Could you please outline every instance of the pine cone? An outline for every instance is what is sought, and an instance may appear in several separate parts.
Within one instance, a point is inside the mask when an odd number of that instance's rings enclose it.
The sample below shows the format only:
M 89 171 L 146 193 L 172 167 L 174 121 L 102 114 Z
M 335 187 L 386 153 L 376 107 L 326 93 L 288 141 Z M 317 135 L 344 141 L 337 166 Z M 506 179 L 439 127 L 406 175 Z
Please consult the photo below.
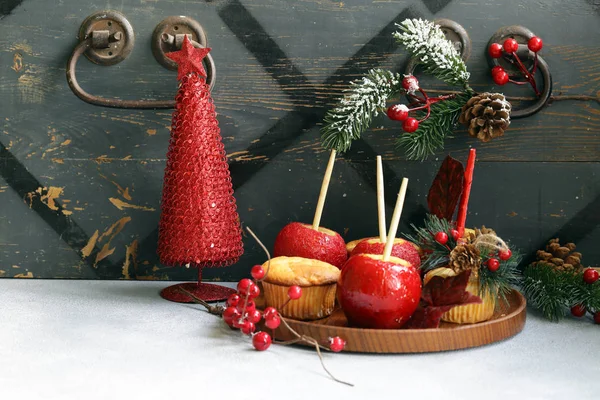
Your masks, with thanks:
M 471 137 L 476 137 L 482 141 L 487 142 L 496 137 L 503 136 L 505 130 L 509 128 L 510 122 L 511 104 L 506 100 L 504 95 L 499 93 L 486 93 L 472 96 L 462 108 L 459 122 L 468 126 L 468 132 Z
M 457 245 L 450 253 L 450 267 L 458 274 L 466 270 L 472 270 L 472 274 L 475 275 L 479 268 L 481 260 L 479 250 L 474 245 L 468 244 L 463 245 Z
M 581 262 L 582 254 L 574 251 L 577 246 L 573 243 L 568 243 L 561 247 L 558 237 L 549 241 L 545 249 L 546 250 L 538 250 L 536 254 L 537 261 L 533 263 L 533 265 L 542 264 L 551 265 L 555 270 L 571 272 L 575 273 L 583 269 Z

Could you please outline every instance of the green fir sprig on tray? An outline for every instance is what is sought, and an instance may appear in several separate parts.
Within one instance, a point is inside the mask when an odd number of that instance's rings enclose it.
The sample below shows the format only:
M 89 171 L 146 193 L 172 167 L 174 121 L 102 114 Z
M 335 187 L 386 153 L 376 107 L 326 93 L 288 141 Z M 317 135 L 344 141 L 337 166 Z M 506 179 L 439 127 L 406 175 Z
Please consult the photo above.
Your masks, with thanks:
M 557 270 L 555 265 L 547 263 L 538 263 L 527 266 L 523 273 L 521 287 L 530 305 L 538 310 L 548 319 L 556 322 L 563 318 L 571 307 L 579 305 L 591 313 L 600 311 L 600 281 L 591 284 L 584 281 L 584 271 L 565 271 Z
M 423 227 L 418 227 L 413 224 L 410 225 L 415 234 L 403 234 L 405 238 L 419 246 L 425 255 L 422 259 L 421 265 L 421 269 L 426 272 L 442 266 L 447 266 L 449 262 L 449 249 L 435 240 L 435 234 L 438 232 L 450 232 L 453 228 L 450 222 L 433 214 L 427 214 Z M 456 240 L 449 234 L 447 246 L 453 248 L 457 245 Z
M 506 302 L 507 296 L 515 286 L 519 285 L 520 279 L 520 273 L 518 267 L 523 258 L 522 254 L 516 250 L 512 250 L 512 256 L 507 260 L 499 259 L 499 267 L 497 271 L 493 272 L 488 268 L 484 267 L 491 257 L 488 255 L 482 257 L 482 266 L 479 270 L 479 275 L 480 289 L 484 293 L 496 293 Z M 479 248 L 481 254 L 484 254 L 484 250 Z
M 404 234 L 406 238 L 419 246 L 424 254 L 422 258 L 421 269 L 426 272 L 438 268 L 449 267 L 451 263 L 451 252 L 459 243 L 452 234 L 453 226 L 449 221 L 429 213 L 422 228 L 411 224 L 414 234 Z M 499 255 L 484 243 L 475 245 L 479 256 L 477 271 L 479 280 L 479 289 L 484 295 L 488 293 L 497 293 L 501 299 L 506 300 L 506 296 L 519 281 L 518 266 L 523 258 L 519 252 L 511 250 L 511 256 L 507 259 L 502 259 Z M 499 262 L 499 267 L 493 271 L 486 266 L 491 258 Z M 440 232 L 447 233 L 447 241 L 443 244 L 436 240 L 436 235 Z M 461 240 L 469 243 L 470 239 Z
M 321 131 L 323 144 L 326 148 L 344 152 L 350 149 L 352 141 L 360 138 L 361 134 L 369 128 L 373 118 L 381 112 L 385 113 L 387 99 L 403 91 L 401 84 L 402 75 L 379 69 L 372 69 L 362 79 L 351 82 L 350 87 L 344 94 L 338 105 L 327 113 L 324 119 L 324 125 Z

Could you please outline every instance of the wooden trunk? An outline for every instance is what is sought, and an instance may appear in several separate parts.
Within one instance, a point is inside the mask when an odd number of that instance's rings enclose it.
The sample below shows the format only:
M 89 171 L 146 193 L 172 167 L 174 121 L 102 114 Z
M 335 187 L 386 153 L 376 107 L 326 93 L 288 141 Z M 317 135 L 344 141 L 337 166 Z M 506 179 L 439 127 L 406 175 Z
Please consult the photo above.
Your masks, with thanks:
M 7 0 L 0 5 L 0 277 L 116 279 L 195 279 L 196 271 L 160 265 L 156 253 L 159 205 L 171 117 L 171 110 L 143 111 L 100 108 L 84 103 L 68 89 L 64 68 L 75 45 L 79 25 L 89 14 L 114 7 L 132 22 L 137 41 L 129 58 L 116 66 L 102 67 L 81 59 L 76 72 L 82 86 L 92 94 L 129 99 L 173 99 L 177 87 L 176 74 L 161 67 L 151 55 L 150 36 L 157 23 L 169 15 L 188 15 L 204 25 L 217 69 L 217 81 L 213 94 L 230 163 L 241 220 L 271 247 L 278 231 L 289 221 L 311 222 L 328 153 L 320 146 L 319 129 L 324 114 L 350 82 L 376 66 L 403 72 L 407 59 L 391 38 L 396 23 L 408 17 L 453 19 L 465 27 L 474 43 L 468 65 L 475 90 L 501 90 L 510 95 L 531 97 L 530 88 L 494 88 L 485 58 L 485 44 L 499 27 L 516 24 L 526 26 L 545 40 L 543 54 L 554 78 L 554 95 L 600 94 L 600 56 L 597 39 L 600 33 L 600 5 L 590 0 L 555 1 L 508 0 L 501 3 L 480 0 L 337 1 L 224 0 L 209 2 L 194 2 L 184 0 L 107 2 Z M 402 176 L 411 178 L 400 231 L 424 219 L 428 188 L 446 152 L 464 161 L 471 146 L 477 147 L 478 158 L 467 226 L 487 225 L 530 255 L 554 236 L 577 243 L 586 263 L 599 263 L 600 178 L 600 110 L 598 101 L 557 101 L 532 117 L 514 121 L 505 136 L 483 145 L 460 128 L 442 151 L 423 163 L 406 160 L 393 144 L 402 128 L 382 115 L 336 164 L 321 224 L 342 234 L 347 241 L 376 234 L 375 155 L 384 156 L 389 216 Z M 265 256 L 250 237 L 246 237 L 244 257 L 234 267 L 205 270 L 206 279 L 235 280 L 247 275 L 251 266 L 265 261 Z M 437 81 L 421 79 L 426 88 L 444 89 Z

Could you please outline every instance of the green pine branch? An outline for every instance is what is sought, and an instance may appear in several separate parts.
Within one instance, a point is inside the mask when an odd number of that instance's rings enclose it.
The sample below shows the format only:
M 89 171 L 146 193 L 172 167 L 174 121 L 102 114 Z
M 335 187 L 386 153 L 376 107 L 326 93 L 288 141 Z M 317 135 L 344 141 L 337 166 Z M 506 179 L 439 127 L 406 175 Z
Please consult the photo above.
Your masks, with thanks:
M 423 227 L 417 227 L 411 224 L 414 234 L 404 234 L 406 238 L 421 247 L 426 256 L 422 260 L 421 269 L 427 272 L 436 268 L 449 266 L 450 260 L 450 251 L 456 247 L 457 243 L 452 237 L 450 232 L 453 228 L 450 222 L 440 218 L 432 214 L 428 214 Z M 510 259 L 505 261 L 499 260 L 500 266 L 498 270 L 493 272 L 488 269 L 485 264 L 490 257 L 498 258 L 497 254 L 485 255 L 486 250 L 482 248 L 478 248 L 481 255 L 481 266 L 479 269 L 479 288 L 481 293 L 498 293 L 499 296 L 506 301 L 506 296 L 519 281 L 520 276 L 518 270 L 518 266 L 522 260 L 522 256 L 517 250 L 511 250 L 513 255 Z M 435 239 L 436 232 L 446 232 L 448 235 L 447 247 L 438 243 Z
M 424 121 L 420 123 L 419 128 L 414 133 L 403 133 L 396 141 L 396 145 L 404 151 L 408 159 L 413 160 L 424 160 L 429 156 L 435 154 L 437 150 L 444 148 L 445 139 L 451 137 L 453 130 L 457 124 L 460 116 L 463 105 L 467 102 L 470 97 L 467 93 L 458 95 L 454 98 L 438 102 L 432 105 L 430 117 Z
M 468 85 L 468 80 L 470 75 L 463 60 L 451 41 L 448 40 L 439 26 L 430 21 L 419 19 L 406 19 L 400 24 L 396 24 L 400 30 L 392 34 L 399 44 L 405 46 L 411 57 L 415 58 L 425 71 L 430 74 L 450 85 L 462 85 L 468 92 L 472 91 Z
M 510 293 L 514 286 L 518 285 L 520 281 L 520 275 L 518 267 L 522 260 L 522 254 L 516 250 L 511 249 L 512 255 L 510 259 L 504 261 L 499 259 L 496 253 L 492 256 L 500 262 L 499 269 L 494 272 L 490 271 L 485 265 L 490 256 L 482 256 L 482 265 L 479 271 L 480 290 L 484 293 L 497 293 L 506 303 L 507 299 L 506 296 Z M 480 254 L 485 254 L 485 250 L 479 247 Z
M 521 285 L 522 290 L 531 306 L 540 310 L 545 317 L 552 321 L 558 321 L 563 318 L 570 307 L 579 304 L 583 304 L 589 312 L 600 311 L 600 281 L 593 284 L 586 283 L 583 279 L 583 272 L 575 273 L 556 270 L 554 265 L 542 263 L 535 265 L 530 265 L 525 268 Z
M 570 296 L 568 288 L 574 275 L 568 272 L 555 271 L 551 265 L 545 264 L 539 264 L 535 266 L 531 265 L 525 268 L 521 285 L 522 290 L 526 297 L 530 306 L 539 309 L 546 318 L 552 321 L 557 321 L 563 318 L 565 314 L 565 310 L 569 305 L 569 300 Z
M 440 218 L 432 214 L 428 214 L 425 219 L 425 223 L 423 227 L 418 227 L 411 223 L 414 234 L 403 234 L 407 239 L 420 247 L 426 255 L 422 260 L 421 269 L 426 272 L 449 264 L 449 260 L 450 251 L 446 246 L 442 245 L 435 240 L 435 234 L 438 232 L 449 232 L 452 228 L 451 223 L 445 219 Z M 449 239 L 447 244 L 449 248 L 455 247 L 456 243 L 449 233 Z
M 362 79 L 352 82 L 344 96 L 334 108 L 328 111 L 324 118 L 324 125 L 321 130 L 323 146 L 328 149 L 334 149 L 341 153 L 350 149 L 353 140 L 360 138 L 361 134 L 369 128 L 373 118 L 381 112 L 385 113 L 387 100 L 403 90 L 401 86 L 402 77 L 398 74 L 379 69 L 373 69 Z

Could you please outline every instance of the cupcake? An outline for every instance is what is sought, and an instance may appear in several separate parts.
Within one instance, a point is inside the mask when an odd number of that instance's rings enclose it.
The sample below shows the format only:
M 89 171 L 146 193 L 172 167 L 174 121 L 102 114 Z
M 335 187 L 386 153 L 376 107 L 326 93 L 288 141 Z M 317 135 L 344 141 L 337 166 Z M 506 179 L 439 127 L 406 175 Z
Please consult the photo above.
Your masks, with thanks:
M 270 260 L 270 267 L 268 262 L 263 264 L 264 271 L 268 271 L 262 283 L 265 302 L 266 306 L 274 307 L 285 317 L 301 320 L 313 320 L 323 318 L 330 315 L 334 310 L 336 294 L 336 287 L 340 274 L 340 270 L 331 264 L 317 260 L 298 257 L 279 256 Z M 302 296 L 296 300 L 289 301 L 288 290 L 293 284 L 302 287 Z
M 497 300 L 497 293 L 488 293 L 482 294 L 479 288 L 480 286 L 478 274 L 474 271 L 472 271 L 467 285 L 466 290 L 472 294 L 480 297 L 483 301 L 478 304 L 469 304 L 454 307 L 442 315 L 442 320 L 448 322 L 460 324 L 470 324 L 482 322 L 489 320 L 493 316 Z M 435 276 L 446 278 L 458 275 L 457 271 L 450 268 L 442 267 L 430 271 L 424 276 L 423 283 L 425 286 L 429 280 Z

